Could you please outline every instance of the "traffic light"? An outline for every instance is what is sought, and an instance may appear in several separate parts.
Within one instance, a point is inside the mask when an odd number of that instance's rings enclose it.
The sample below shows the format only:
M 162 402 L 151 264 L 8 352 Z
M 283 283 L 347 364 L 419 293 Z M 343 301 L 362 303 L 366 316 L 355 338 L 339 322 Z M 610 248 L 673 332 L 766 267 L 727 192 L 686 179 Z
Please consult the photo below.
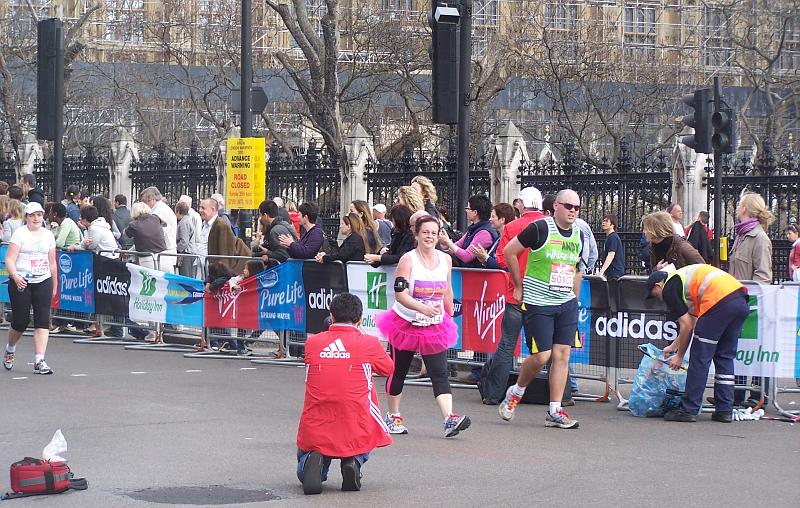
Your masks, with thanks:
M 736 124 L 737 120 L 735 111 L 730 108 L 720 108 L 720 110 L 714 113 L 712 118 L 712 122 L 714 129 L 714 133 L 712 139 L 712 144 L 715 152 L 722 153 L 726 153 L 730 154 L 735 152 L 735 138 Z
M 62 103 L 58 99 L 58 93 L 63 95 L 63 80 L 56 79 L 59 74 L 63 77 L 63 59 L 57 59 L 58 52 L 63 52 L 64 41 L 63 28 L 63 22 L 59 19 L 53 18 L 39 21 L 37 25 L 37 138 L 44 140 L 54 140 L 57 135 L 56 124 L 58 123 L 57 108 Z M 58 83 L 62 83 L 61 89 L 59 91 Z
M 693 114 L 685 115 L 682 119 L 682 123 L 695 129 L 695 134 L 682 137 L 680 142 L 699 153 L 705 153 L 707 154 L 712 152 L 712 135 L 711 128 L 712 106 L 712 89 L 698 89 L 693 94 L 685 95 L 682 99 L 684 103 L 695 110 Z
M 432 119 L 435 124 L 454 124 L 458 123 L 459 69 L 459 36 L 458 32 L 460 16 L 457 9 L 443 4 L 438 4 L 433 7 L 433 11 L 428 20 L 432 30 L 432 44 L 429 50 L 432 63 L 431 77 L 432 81 Z

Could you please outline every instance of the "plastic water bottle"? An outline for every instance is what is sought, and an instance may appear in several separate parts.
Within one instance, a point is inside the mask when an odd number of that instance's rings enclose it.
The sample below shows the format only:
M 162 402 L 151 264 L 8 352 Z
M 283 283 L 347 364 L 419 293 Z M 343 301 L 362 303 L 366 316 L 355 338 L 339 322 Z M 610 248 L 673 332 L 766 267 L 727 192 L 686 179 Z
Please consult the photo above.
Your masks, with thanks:
M 27 274 L 22 275 L 23 279 L 27 282 L 29 280 L 30 274 L 26 273 Z M 24 292 L 25 288 L 20 288 L 22 287 L 17 286 L 17 290 L 20 292 Z

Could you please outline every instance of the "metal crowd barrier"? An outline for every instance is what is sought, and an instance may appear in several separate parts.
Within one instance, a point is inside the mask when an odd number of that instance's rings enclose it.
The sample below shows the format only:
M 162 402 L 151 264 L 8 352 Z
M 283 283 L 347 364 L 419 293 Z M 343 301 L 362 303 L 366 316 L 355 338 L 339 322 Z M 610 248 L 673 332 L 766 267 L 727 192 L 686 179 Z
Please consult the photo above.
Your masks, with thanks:
M 80 338 L 74 339 L 73 343 L 81 344 L 100 345 L 120 345 L 124 346 L 142 344 L 146 342 L 126 334 L 130 323 L 121 319 L 117 316 L 111 316 L 98 314 L 94 314 L 94 318 L 91 322 L 96 328 L 95 336 Z M 111 257 L 123 259 L 127 255 L 139 257 L 149 257 L 154 259 L 154 253 L 139 252 L 131 250 L 113 249 L 115 250 L 101 250 L 96 253 L 99 255 L 108 254 L 112 254 Z M 117 328 L 124 334 L 121 337 L 105 335 L 105 330 L 107 326 L 111 328 Z
M 141 341 L 136 344 L 125 345 L 125 349 L 132 350 L 175 352 L 183 353 L 204 351 L 207 347 L 205 329 L 162 323 L 154 323 L 155 338 L 154 342 Z M 165 272 L 173 271 L 176 267 L 178 260 L 189 260 L 196 261 L 201 259 L 200 255 L 168 252 L 163 252 L 154 255 L 155 269 Z M 190 341 L 190 343 L 167 342 L 164 338 L 168 335 Z M 199 268 L 201 280 L 204 279 L 205 269 L 204 264 L 200 263 Z M 125 254 L 139 254 L 127 250 Z
M 276 339 L 284 343 L 285 332 L 274 332 L 270 330 L 243 330 L 236 328 L 221 328 L 204 326 L 202 333 L 205 346 L 195 351 L 185 353 L 184 357 L 190 358 L 233 359 L 238 360 L 259 361 L 263 360 L 278 361 L 266 355 L 254 355 L 250 353 L 244 356 L 210 348 L 212 341 L 221 344 L 228 341 L 241 340 L 245 342 L 273 343 Z M 247 261 L 259 258 L 248 256 L 237 256 L 207 255 L 202 258 L 202 274 L 208 274 L 208 261 L 242 260 Z M 293 364 L 302 364 L 302 357 L 299 361 L 295 360 Z M 284 346 L 286 352 L 290 351 L 288 346 Z
M 782 406 L 779 400 L 779 395 L 784 394 L 796 394 L 800 393 L 800 379 L 794 379 L 794 384 L 782 386 L 779 385 L 780 380 L 777 378 L 773 378 L 770 390 L 774 406 L 778 413 L 785 417 L 792 418 L 797 417 L 800 413 L 800 408 L 796 409 L 787 409 Z M 785 281 L 780 286 L 789 286 L 800 287 L 800 282 Z M 796 352 L 796 357 L 800 359 L 800 352 Z
M 52 319 L 97 325 L 98 333 L 96 337 L 74 339 L 75 343 L 88 344 L 123 345 L 126 349 L 183 352 L 185 357 L 198 358 L 242 359 L 257 364 L 286 365 L 295 366 L 303 364 L 305 342 L 308 334 L 291 331 L 257 330 L 250 334 L 237 328 L 216 328 L 212 327 L 175 329 L 162 323 L 135 323 L 119 317 L 87 314 L 55 309 L 52 314 Z M 592 345 L 588 361 L 584 358 L 578 364 L 574 352 L 571 363 L 573 378 L 605 383 L 605 392 L 600 394 L 578 393 L 573 399 L 608 402 L 611 390 L 620 401 L 618 409 L 626 409 L 627 401 L 619 389 L 623 385 L 630 384 L 641 359 L 639 350 L 624 341 L 647 342 L 648 338 L 630 338 L 626 330 L 620 337 L 614 337 L 609 328 L 604 334 L 596 333 L 595 325 L 596 319 L 603 318 L 609 327 L 612 319 L 633 318 L 644 322 L 661 321 L 660 338 L 667 332 L 665 308 L 659 301 L 645 299 L 645 277 L 628 276 L 609 282 L 598 276 L 584 276 L 590 287 L 590 304 L 582 307 L 579 320 L 588 320 L 588 328 L 583 327 Z M 178 259 L 202 260 L 198 265 L 201 277 L 206 274 L 209 261 L 220 260 L 253 260 L 248 256 L 195 255 L 170 253 L 155 254 L 130 250 L 101 251 L 123 257 L 152 257 L 156 269 L 163 269 L 167 263 L 171 271 Z M 241 356 L 210 349 L 211 341 L 223 341 L 240 340 L 252 343 L 277 344 L 282 357 L 273 359 L 269 354 Z M 769 394 L 780 415 L 791 417 L 800 414 L 800 410 L 789 410 L 780 405 L 778 395 L 800 392 L 800 387 L 779 385 L 779 379 L 772 377 L 769 392 L 762 390 L 762 405 Z M 461 349 L 450 349 L 448 353 L 448 362 L 453 369 L 460 365 L 472 367 L 482 366 L 487 358 L 487 353 Z M 137 326 L 156 331 L 156 341 L 152 343 L 130 337 L 111 337 L 104 335 L 104 326 L 125 327 Z M 322 265 L 327 270 L 337 269 L 343 272 L 344 290 L 348 290 L 348 274 L 346 266 L 339 262 Z M 429 378 L 411 375 L 407 379 L 406 384 L 429 384 Z M 166 334 L 190 340 L 193 344 L 169 343 L 164 340 Z M 744 281 L 751 293 L 762 291 L 762 285 L 752 281 Z M 476 388 L 473 384 L 454 382 L 453 387 Z M 456 268 L 459 272 L 490 272 L 486 270 Z M 515 371 L 526 356 L 515 357 Z M 7 309 L 0 303 L 0 316 L 5 317 Z M 737 385 L 736 390 L 750 390 L 749 385 Z M 713 387 L 713 377 L 709 376 L 708 387 Z M 703 411 L 714 409 L 705 404 Z M 760 377 L 762 387 L 766 378 Z M 800 285 L 797 283 L 783 283 L 787 285 Z M 312 259 L 305 263 L 316 263 Z M 7 320 L 2 326 L 8 327 Z
M 647 300 L 646 283 L 647 278 L 640 276 L 624 276 L 618 280 L 616 290 L 609 292 L 612 296 L 610 303 L 610 315 L 624 316 L 626 312 L 630 318 L 634 315 L 644 316 L 645 325 L 651 321 L 662 322 L 661 335 L 665 335 L 668 321 L 664 304 L 654 299 Z M 627 400 L 620 390 L 620 385 L 632 385 L 642 355 L 634 348 L 621 348 L 617 342 L 613 342 L 615 351 L 614 358 L 614 391 L 619 403 L 617 407 L 620 410 L 628 410 Z M 762 285 L 754 281 L 742 281 L 752 295 L 762 290 Z M 707 389 L 713 389 L 714 381 L 713 362 L 705 385 Z M 702 408 L 702 412 L 713 412 L 715 408 L 704 400 Z M 751 386 L 747 384 L 736 384 L 735 391 L 750 390 Z M 764 390 L 759 406 L 764 404 Z M 766 378 L 760 377 L 762 387 Z M 647 342 L 645 338 L 637 342 Z M 674 329 L 677 337 L 677 324 Z

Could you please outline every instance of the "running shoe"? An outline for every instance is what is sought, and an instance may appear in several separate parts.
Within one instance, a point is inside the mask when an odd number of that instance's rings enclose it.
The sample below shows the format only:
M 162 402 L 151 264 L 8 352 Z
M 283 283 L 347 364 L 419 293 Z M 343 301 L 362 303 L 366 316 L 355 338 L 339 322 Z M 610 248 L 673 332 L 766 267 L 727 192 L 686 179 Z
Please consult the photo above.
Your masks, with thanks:
M 403 417 L 399 413 L 393 414 L 387 413 L 385 417 L 385 422 L 389 430 L 389 434 L 408 434 L 408 430 L 403 424 Z
M 556 427 L 566 429 L 578 428 L 579 424 L 577 420 L 572 419 L 566 411 L 560 408 L 554 415 L 547 411 L 545 425 L 547 427 Z
M 451 413 L 444 425 L 445 438 L 454 437 L 462 431 L 468 429 L 472 422 L 468 416 Z
M 10 352 L 6 350 L 4 356 L 3 361 L 3 365 L 6 370 L 10 370 L 13 368 L 15 356 L 15 353 Z
M 501 402 L 498 410 L 501 418 L 507 421 L 511 421 L 513 419 L 515 410 L 521 401 L 521 397 L 513 394 L 512 392 L 513 384 L 507 390 L 505 399 Z
M 38 374 L 45 375 L 53 374 L 53 370 L 49 366 L 44 359 L 37 362 L 34 366 L 34 374 Z

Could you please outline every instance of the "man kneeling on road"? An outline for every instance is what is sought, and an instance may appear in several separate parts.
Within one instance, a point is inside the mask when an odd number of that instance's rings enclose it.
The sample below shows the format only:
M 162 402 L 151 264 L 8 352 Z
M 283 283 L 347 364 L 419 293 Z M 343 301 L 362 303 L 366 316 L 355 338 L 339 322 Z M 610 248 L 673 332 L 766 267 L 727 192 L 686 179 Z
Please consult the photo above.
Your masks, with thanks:
M 344 292 L 331 299 L 330 312 L 333 323 L 328 331 L 309 337 L 306 342 L 306 386 L 305 401 L 297 434 L 298 458 L 297 477 L 302 482 L 304 494 L 320 494 L 333 458 L 341 458 L 342 491 L 358 491 L 361 487 L 361 467 L 374 448 L 390 445 L 392 441 L 382 416 L 373 379 L 373 372 L 386 377 L 394 371 L 394 364 L 376 337 L 363 334 L 358 327 L 362 317 L 362 304 L 356 296 Z
M 665 356 L 675 353 L 668 361 L 671 368 L 680 369 L 692 335 L 691 348 L 685 391 L 680 408 L 667 412 L 663 418 L 668 421 L 695 422 L 700 411 L 710 365 L 712 358 L 715 366 L 714 397 L 716 405 L 712 420 L 729 424 L 732 420 L 734 388 L 734 361 L 740 334 L 749 311 L 746 288 L 736 279 L 720 269 L 704 264 L 695 264 L 684 267 L 673 272 L 657 271 L 650 275 L 647 282 L 648 298 L 656 298 L 667 305 L 669 319 L 679 321 L 679 336 L 663 350 Z

